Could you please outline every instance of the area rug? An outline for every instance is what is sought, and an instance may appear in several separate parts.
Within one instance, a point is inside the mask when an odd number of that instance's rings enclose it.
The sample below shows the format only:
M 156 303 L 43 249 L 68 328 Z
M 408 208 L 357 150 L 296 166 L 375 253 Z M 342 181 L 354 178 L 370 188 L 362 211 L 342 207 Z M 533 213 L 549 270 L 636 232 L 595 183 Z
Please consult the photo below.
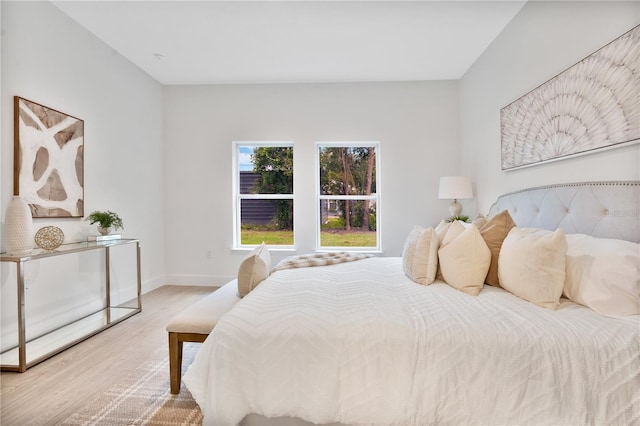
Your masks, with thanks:
M 148 362 L 136 369 L 135 373 L 117 383 L 82 409 L 71 416 L 60 424 L 65 425 L 153 425 L 162 426 L 185 425 L 202 425 L 202 413 L 192 396 L 183 383 L 179 395 L 172 395 L 170 391 L 169 368 L 168 355 L 165 350 L 161 353 L 154 354 Z M 193 360 L 200 344 L 184 344 L 183 353 L 183 374 Z

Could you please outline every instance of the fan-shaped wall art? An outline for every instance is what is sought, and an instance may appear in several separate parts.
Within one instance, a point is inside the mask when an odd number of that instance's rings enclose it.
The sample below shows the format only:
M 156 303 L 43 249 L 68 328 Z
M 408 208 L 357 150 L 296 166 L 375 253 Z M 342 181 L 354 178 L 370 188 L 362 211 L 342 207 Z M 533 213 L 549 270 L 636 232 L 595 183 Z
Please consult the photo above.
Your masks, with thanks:
M 501 111 L 501 140 L 502 170 L 514 169 L 585 153 L 604 148 L 638 142 L 640 138 L 640 26 L 638 26 L 505 107 Z
M 83 181 L 84 167 L 84 124 L 82 120 L 33 102 L 16 96 L 14 100 L 14 195 L 20 195 L 29 204 L 33 218 L 52 217 L 82 217 L 84 213 L 84 185 Z

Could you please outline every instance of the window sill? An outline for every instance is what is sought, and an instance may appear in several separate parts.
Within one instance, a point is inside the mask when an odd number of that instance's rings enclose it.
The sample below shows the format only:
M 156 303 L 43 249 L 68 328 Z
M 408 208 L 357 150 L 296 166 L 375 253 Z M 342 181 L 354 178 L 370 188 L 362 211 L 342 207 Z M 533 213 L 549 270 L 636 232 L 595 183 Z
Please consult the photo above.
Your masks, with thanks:
M 312 251 L 315 253 L 328 253 L 347 252 L 356 253 L 371 254 L 377 256 L 383 256 L 384 252 L 381 250 L 371 250 L 355 249 L 348 247 L 342 248 L 330 248 L 316 249 Z M 280 253 L 294 255 L 298 252 L 296 248 L 288 247 L 279 248 L 273 247 L 267 247 L 270 253 Z M 256 248 L 254 247 L 238 247 L 230 249 L 231 254 L 247 254 Z
M 368 254 L 372 254 L 376 256 L 381 256 L 385 253 L 380 250 L 355 249 L 349 247 L 342 248 L 329 248 L 317 249 L 313 252 L 318 253 L 329 253 L 344 252 L 357 253 Z
M 297 254 L 297 250 L 291 247 L 277 248 L 267 246 L 268 252 L 279 253 Z M 231 254 L 246 254 L 250 252 L 256 248 L 254 247 L 237 247 L 230 250 Z

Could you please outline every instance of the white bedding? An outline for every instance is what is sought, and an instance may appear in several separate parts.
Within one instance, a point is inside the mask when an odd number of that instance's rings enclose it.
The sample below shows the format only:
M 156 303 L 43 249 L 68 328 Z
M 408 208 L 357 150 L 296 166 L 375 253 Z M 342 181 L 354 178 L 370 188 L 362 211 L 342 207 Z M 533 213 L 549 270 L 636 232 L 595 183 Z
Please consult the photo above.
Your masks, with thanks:
M 609 318 L 567 301 L 555 312 L 517 298 L 504 290 L 487 286 L 475 297 L 458 291 L 441 282 L 426 287 L 412 282 L 403 274 L 401 258 L 373 258 L 338 265 L 280 271 L 270 276 L 223 317 L 205 343 L 183 379 L 203 411 L 206 424 L 235 425 L 251 412 L 268 417 L 291 416 L 317 423 L 340 422 L 353 425 L 502 424 L 640 424 L 640 317 Z

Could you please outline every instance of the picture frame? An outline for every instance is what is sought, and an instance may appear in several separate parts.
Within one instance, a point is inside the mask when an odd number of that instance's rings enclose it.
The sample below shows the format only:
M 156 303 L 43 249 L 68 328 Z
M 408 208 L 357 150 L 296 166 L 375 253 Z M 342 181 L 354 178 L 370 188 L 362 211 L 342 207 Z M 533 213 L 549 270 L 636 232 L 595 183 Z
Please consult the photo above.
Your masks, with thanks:
M 637 92 L 640 85 L 640 24 L 582 60 L 519 98 L 500 110 L 501 144 L 501 166 L 503 171 L 517 169 L 635 143 L 640 142 L 640 97 Z
M 29 204 L 33 218 L 84 217 L 84 120 L 18 96 L 14 96 L 14 195 L 19 195 Z

